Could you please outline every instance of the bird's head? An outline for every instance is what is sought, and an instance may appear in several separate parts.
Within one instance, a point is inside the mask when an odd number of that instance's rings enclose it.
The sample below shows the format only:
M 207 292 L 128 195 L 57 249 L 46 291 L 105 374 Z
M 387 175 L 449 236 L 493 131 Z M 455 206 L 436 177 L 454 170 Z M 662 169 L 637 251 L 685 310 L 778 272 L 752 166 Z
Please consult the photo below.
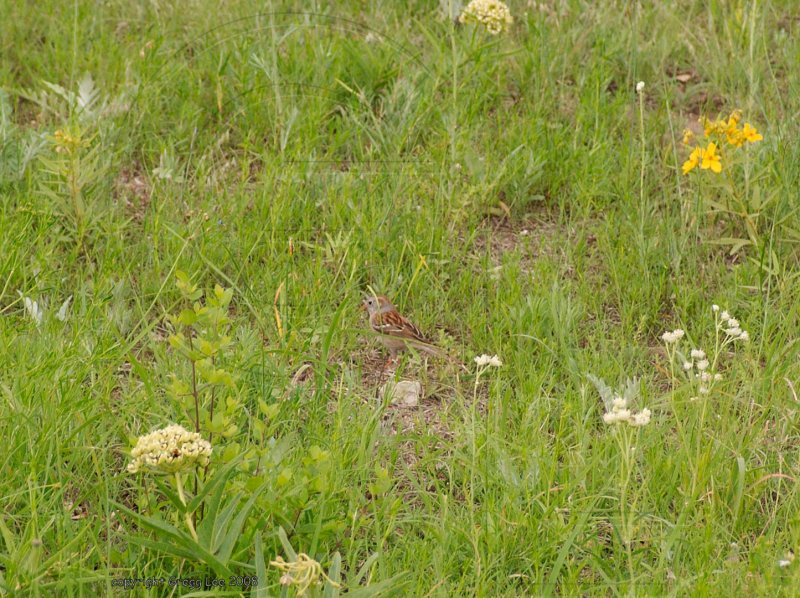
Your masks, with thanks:
M 384 311 L 388 309 L 392 309 L 393 307 L 391 303 L 386 296 L 380 295 L 367 295 L 364 299 L 362 303 L 361 309 L 367 311 L 370 315 Z

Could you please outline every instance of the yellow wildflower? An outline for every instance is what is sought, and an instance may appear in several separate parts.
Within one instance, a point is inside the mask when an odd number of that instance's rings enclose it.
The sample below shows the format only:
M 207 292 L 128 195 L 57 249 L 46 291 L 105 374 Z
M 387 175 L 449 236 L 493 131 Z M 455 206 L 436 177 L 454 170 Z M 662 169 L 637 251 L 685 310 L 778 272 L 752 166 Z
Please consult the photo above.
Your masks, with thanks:
M 689 157 L 682 167 L 683 174 L 687 174 L 697 166 L 699 162 L 703 157 L 703 151 L 701 147 L 696 147 L 691 153 Z
M 739 147 L 744 143 L 744 138 L 742 135 L 742 131 L 737 127 L 738 123 L 741 118 L 741 113 L 739 110 L 735 110 L 730 116 L 725 127 L 725 134 L 727 142 L 732 146 Z
M 270 565 L 274 566 L 284 573 L 280 578 L 280 582 L 283 586 L 287 587 L 292 585 L 296 587 L 297 596 L 305 596 L 307 591 L 311 588 L 322 584 L 323 579 L 335 588 L 339 588 L 341 586 L 325 574 L 319 562 L 311 558 L 306 553 L 298 553 L 295 561 L 287 562 L 281 556 L 277 556 L 275 561 L 270 561 Z
M 688 128 L 685 128 L 683 134 L 683 144 L 685 145 L 689 145 L 693 139 L 694 138 L 694 134 L 692 130 Z
M 730 125 L 726 131 L 726 139 L 729 144 L 735 147 L 741 147 L 745 140 L 741 130 L 735 127 L 730 127 Z
M 722 167 L 719 154 L 716 153 L 716 143 L 711 142 L 702 154 L 702 159 L 700 165 L 701 169 L 710 169 L 716 173 L 721 173 Z
M 704 129 L 704 133 L 705 137 L 709 137 L 714 134 L 725 130 L 727 124 L 724 120 L 710 121 L 708 118 L 704 117 L 703 122 Z
M 763 136 L 753 127 L 749 123 L 745 123 L 743 127 L 742 134 L 743 138 L 747 141 L 753 143 L 762 140 Z
M 67 153 L 71 154 L 79 148 L 87 145 L 86 139 L 84 140 L 79 132 L 72 132 L 68 130 L 60 129 L 56 131 L 51 139 L 54 145 L 57 153 Z

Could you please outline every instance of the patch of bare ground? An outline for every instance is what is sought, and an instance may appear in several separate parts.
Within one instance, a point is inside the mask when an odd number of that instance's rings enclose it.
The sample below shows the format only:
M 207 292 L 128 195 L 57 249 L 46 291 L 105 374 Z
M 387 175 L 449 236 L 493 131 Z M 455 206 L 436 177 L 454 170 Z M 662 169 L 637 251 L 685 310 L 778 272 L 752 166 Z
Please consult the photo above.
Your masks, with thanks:
M 363 354 L 362 364 L 363 370 L 362 380 L 370 400 L 374 400 L 376 407 L 384 398 L 382 389 L 388 380 L 419 380 L 421 384 L 421 393 L 418 404 L 411 406 L 399 403 L 387 405 L 383 415 L 382 426 L 388 435 L 423 433 L 432 434 L 441 439 L 451 438 L 451 434 L 443 418 L 443 412 L 447 411 L 457 395 L 456 387 L 444 382 L 447 377 L 458 386 L 459 382 L 457 371 L 454 380 L 450 377 L 454 367 L 428 361 L 421 364 L 414 360 L 407 364 L 398 373 L 398 365 L 394 363 L 387 363 L 385 355 L 376 348 Z M 410 456 L 406 462 L 416 460 Z
M 138 223 L 143 222 L 151 200 L 151 188 L 146 176 L 139 165 L 134 165 L 130 168 L 122 168 L 114 183 L 114 194 L 117 200 L 123 204 L 127 212 L 134 221 Z
M 567 251 L 581 235 L 586 235 L 586 245 L 591 248 L 595 245 L 596 239 L 593 234 L 584 232 L 586 228 L 591 226 L 590 222 L 573 223 L 568 225 L 558 222 L 556 216 L 544 210 L 517 219 L 513 218 L 492 216 L 483 220 L 476 233 L 473 244 L 473 254 L 481 254 L 488 251 L 491 262 L 495 268 L 502 266 L 503 254 L 516 253 L 520 256 L 520 266 L 524 272 L 531 272 L 535 261 L 544 257 L 555 261 L 563 265 L 564 275 L 572 277 L 575 273 Z
M 447 469 L 443 461 L 431 463 L 431 456 L 445 454 L 454 437 L 450 424 L 452 409 L 458 409 L 458 401 L 463 401 L 462 396 L 471 396 L 471 388 L 462 387 L 463 370 L 458 366 L 437 360 L 403 356 L 399 364 L 387 362 L 387 354 L 377 347 L 366 346 L 359 351 L 355 358 L 362 368 L 362 383 L 367 395 L 364 402 L 376 410 L 386 400 L 380 425 L 383 433 L 388 437 L 397 437 L 398 458 L 404 466 L 396 471 L 396 485 L 409 505 L 421 505 L 420 493 L 433 492 L 438 485 L 446 482 Z M 418 380 L 423 388 L 417 404 L 410 406 L 401 402 L 394 404 L 380 390 L 391 379 L 400 380 Z M 488 398 L 485 388 L 480 388 L 478 410 L 484 413 Z

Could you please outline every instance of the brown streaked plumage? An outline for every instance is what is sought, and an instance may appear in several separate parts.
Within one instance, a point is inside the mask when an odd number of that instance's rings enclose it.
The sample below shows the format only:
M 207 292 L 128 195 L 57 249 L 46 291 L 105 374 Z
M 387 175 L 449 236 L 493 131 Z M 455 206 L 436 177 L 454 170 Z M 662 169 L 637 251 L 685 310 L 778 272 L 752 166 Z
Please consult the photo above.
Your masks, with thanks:
M 418 350 L 426 352 L 439 357 L 447 357 L 443 351 L 432 344 L 413 323 L 399 313 L 386 296 L 369 296 L 363 301 L 362 308 L 367 310 L 369 314 L 369 321 L 372 328 L 378 334 L 380 339 L 389 350 L 392 358 L 396 357 L 398 352 L 405 350 L 410 346 Z

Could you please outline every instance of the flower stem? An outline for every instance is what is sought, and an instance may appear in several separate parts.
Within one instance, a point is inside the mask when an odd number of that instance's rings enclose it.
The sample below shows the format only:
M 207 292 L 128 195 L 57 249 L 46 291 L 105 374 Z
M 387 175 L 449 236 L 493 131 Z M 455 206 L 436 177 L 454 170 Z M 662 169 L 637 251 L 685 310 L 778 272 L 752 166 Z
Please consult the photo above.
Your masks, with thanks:
M 182 478 L 180 472 L 175 472 L 175 476 L 176 486 L 180 500 L 184 506 L 187 506 L 187 502 L 184 491 Z M 191 535 L 195 541 L 199 541 L 192 518 L 190 514 L 187 511 L 183 516 Z

